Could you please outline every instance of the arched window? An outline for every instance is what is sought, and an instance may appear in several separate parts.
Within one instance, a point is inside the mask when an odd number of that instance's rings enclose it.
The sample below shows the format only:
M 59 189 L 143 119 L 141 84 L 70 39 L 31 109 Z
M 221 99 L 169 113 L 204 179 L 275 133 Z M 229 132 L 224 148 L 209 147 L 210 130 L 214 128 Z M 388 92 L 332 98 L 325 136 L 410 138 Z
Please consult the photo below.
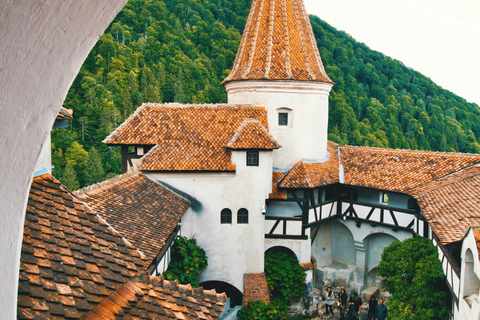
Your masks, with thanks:
M 230 209 L 226 208 L 221 210 L 221 223 L 224 224 L 231 224 L 232 222 L 232 211 Z
M 237 215 L 237 223 L 240 224 L 248 224 L 248 210 L 244 208 L 242 208 L 238 210 Z

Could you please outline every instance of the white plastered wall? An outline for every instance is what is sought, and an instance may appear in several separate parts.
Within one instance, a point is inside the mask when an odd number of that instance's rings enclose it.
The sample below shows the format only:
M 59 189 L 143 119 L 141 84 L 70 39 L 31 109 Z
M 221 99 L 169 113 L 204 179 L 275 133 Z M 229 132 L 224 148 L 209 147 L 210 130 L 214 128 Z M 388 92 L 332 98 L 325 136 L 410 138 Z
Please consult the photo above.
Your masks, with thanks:
M 480 300 L 479 298 L 480 294 L 479 290 L 480 278 L 480 263 L 477 245 L 472 230 L 470 230 L 464 239 L 462 245 L 461 262 L 462 260 L 461 270 L 459 306 L 459 310 L 454 315 L 454 320 L 476 320 L 480 319 Z M 469 295 L 471 306 L 468 305 L 465 299 Z M 476 290 L 476 298 L 475 293 L 471 293 Z
M 150 178 L 164 183 L 193 197 L 201 203 L 202 207 L 198 210 L 195 206 L 187 211 L 182 220 L 181 236 L 196 237 L 199 245 L 207 251 L 208 263 L 208 268 L 201 274 L 199 282 L 210 281 L 222 281 L 233 285 L 243 293 L 243 273 L 262 273 L 264 269 L 264 217 L 262 210 L 265 200 L 271 191 L 272 161 L 272 151 L 259 151 L 259 167 L 246 166 L 246 151 L 232 151 L 232 162 L 236 164 L 236 172 L 228 173 L 146 173 Z M 220 224 L 220 211 L 225 208 L 229 208 L 232 212 L 232 224 Z M 249 224 L 237 224 L 237 211 L 242 208 L 248 209 L 249 215 Z
M 0 0 L 0 149 L 2 153 L 0 160 L 0 241 L 0 319 L 16 319 L 16 311 L 20 251 L 23 232 L 23 226 L 27 197 L 33 174 L 41 149 L 47 138 L 69 88 L 87 55 L 105 29 L 124 5 L 127 0 L 112 0 L 106 1 L 88 0 Z
M 328 112 L 328 98 L 332 85 L 327 83 L 302 81 L 237 81 L 228 83 L 224 86 L 228 92 L 228 104 L 262 104 L 268 109 L 268 115 L 269 131 L 283 147 L 274 151 L 274 167 L 281 169 L 290 168 L 296 163 L 302 160 L 309 162 L 324 160 L 327 154 Z M 289 109 L 289 124 L 285 126 L 278 126 L 278 112 L 284 112 Z

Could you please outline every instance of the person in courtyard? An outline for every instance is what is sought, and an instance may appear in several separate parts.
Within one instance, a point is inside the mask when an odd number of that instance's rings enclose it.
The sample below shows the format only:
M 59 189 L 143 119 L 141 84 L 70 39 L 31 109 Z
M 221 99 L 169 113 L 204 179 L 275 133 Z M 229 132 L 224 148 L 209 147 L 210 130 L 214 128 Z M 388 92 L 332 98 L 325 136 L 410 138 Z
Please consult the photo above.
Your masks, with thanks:
M 357 292 L 354 292 L 353 296 L 351 297 L 349 301 L 349 305 L 354 307 L 355 311 L 358 315 L 360 315 L 362 307 L 362 299 L 359 297 Z
M 345 320 L 346 316 L 347 309 L 348 303 L 347 305 L 348 296 L 344 288 L 342 288 L 340 293 L 339 296 L 340 315 L 340 319 L 343 320 Z
M 330 287 L 328 287 L 327 290 L 324 295 L 325 299 L 325 305 L 326 311 L 325 315 L 328 319 L 329 310 L 330 310 L 332 318 L 334 317 L 333 309 L 334 297 L 335 297 Z
M 380 298 L 379 303 L 376 308 L 377 310 L 377 320 L 385 320 L 388 314 L 388 309 L 386 305 L 384 305 L 384 302 L 382 298 L 381 300 Z
M 368 320 L 375 320 L 377 317 L 377 305 L 378 303 L 374 295 L 373 294 L 369 301 L 369 308 L 368 312 L 367 317 Z

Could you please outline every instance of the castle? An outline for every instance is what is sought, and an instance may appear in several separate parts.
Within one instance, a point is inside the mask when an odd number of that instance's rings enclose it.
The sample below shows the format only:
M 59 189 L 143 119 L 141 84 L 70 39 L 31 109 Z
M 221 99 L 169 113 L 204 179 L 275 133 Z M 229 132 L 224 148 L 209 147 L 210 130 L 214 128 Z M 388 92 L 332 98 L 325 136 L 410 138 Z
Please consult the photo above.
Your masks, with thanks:
M 209 267 L 201 274 L 201 282 L 206 286 L 222 286 L 234 298 L 250 295 L 248 281 L 263 272 L 263 253 L 271 248 L 282 247 L 291 250 L 306 269 L 308 286 L 314 286 L 314 269 L 317 276 L 360 291 L 367 287 L 378 286 L 376 270 L 383 248 L 393 241 L 415 236 L 428 237 L 437 245 L 452 296 L 452 309 L 456 319 L 471 319 L 479 314 L 480 265 L 476 243 L 480 237 L 474 227 L 480 225 L 478 190 L 480 156 L 476 155 L 340 146 L 327 140 L 328 114 L 328 96 L 333 83 L 325 72 L 304 6 L 302 1 L 254 0 L 232 71 L 224 82 L 228 95 L 228 105 L 214 105 L 144 104 L 103 142 L 121 147 L 124 172 L 138 172 L 174 192 L 191 204 L 181 218 L 181 235 L 195 237 L 209 255 Z M 88 198 L 81 196 L 107 185 L 109 181 L 80 192 L 78 196 L 88 203 Z M 163 270 L 159 262 L 150 272 L 160 274 Z

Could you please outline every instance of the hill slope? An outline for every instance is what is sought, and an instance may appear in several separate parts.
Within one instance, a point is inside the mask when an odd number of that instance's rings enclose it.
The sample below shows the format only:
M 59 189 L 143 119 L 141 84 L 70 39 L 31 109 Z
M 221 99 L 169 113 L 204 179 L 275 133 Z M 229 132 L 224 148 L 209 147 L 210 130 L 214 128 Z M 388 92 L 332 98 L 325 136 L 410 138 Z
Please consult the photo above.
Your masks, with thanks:
M 68 94 L 64 106 L 75 111 L 70 129 L 55 130 L 52 135 L 54 174 L 72 189 L 102 180 L 109 176 L 120 173 L 120 149 L 105 147 L 101 141 L 143 102 L 226 103 L 226 94 L 221 82 L 228 74 L 233 62 L 252 0 L 164 0 L 130 0 L 101 38 L 86 60 Z M 317 17 L 310 17 L 327 73 L 336 84 L 330 96 L 329 140 L 343 144 L 445 151 L 480 152 L 480 111 L 477 106 L 437 86 L 428 78 L 396 61 L 357 42 L 345 33 L 338 31 Z

